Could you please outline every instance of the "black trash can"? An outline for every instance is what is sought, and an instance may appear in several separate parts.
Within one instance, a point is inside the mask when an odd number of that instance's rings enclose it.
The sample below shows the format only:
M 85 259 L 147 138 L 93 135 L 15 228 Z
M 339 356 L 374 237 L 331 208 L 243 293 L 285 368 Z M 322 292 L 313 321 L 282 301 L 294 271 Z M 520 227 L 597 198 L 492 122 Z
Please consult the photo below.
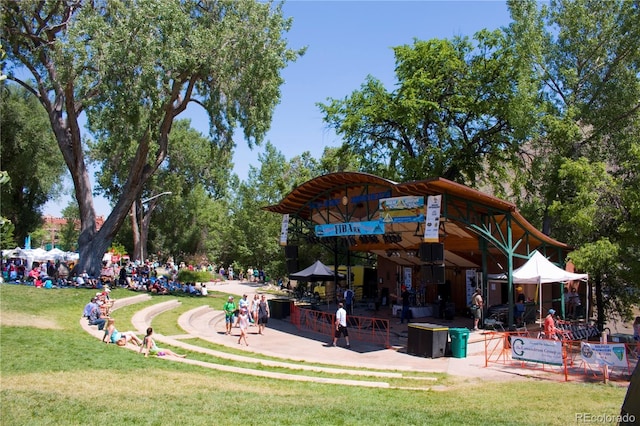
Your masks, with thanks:
M 270 317 L 274 319 L 284 319 L 290 315 L 290 305 L 291 301 L 288 299 L 271 299 L 268 301 L 270 312 Z
M 433 358 L 444 357 L 448 340 L 448 327 L 436 324 L 422 323 L 411 323 L 408 327 L 408 334 L 407 353 L 418 356 Z

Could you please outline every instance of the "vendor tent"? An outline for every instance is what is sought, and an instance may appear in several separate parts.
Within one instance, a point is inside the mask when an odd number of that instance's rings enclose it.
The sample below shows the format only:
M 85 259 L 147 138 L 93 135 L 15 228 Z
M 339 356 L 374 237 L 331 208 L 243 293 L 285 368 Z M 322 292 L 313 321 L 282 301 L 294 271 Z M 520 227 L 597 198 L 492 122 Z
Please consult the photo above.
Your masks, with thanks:
M 337 277 L 339 279 L 344 279 L 344 275 L 335 272 L 318 260 L 310 266 L 298 272 L 289 275 L 289 278 L 292 280 L 312 282 L 317 281 L 325 281 L 332 280 Z
M 557 266 L 551 262 L 536 250 L 525 264 L 514 270 L 512 274 L 513 284 L 539 284 L 539 293 L 540 315 L 542 315 L 542 285 L 540 284 L 582 280 L 588 280 L 588 274 L 580 274 L 567 271 Z M 508 281 L 508 276 L 504 273 L 498 274 L 487 274 L 488 281 L 499 281 L 504 282 Z M 589 306 L 587 297 L 586 304 L 586 312 L 588 312 Z M 514 302 L 509 300 L 510 306 Z

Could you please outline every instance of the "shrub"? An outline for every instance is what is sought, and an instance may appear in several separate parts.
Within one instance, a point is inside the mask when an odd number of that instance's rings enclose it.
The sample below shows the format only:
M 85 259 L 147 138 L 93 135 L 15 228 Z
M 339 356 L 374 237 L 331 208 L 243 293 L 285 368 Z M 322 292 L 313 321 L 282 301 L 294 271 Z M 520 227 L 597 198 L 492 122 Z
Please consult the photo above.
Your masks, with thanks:
M 177 279 L 179 282 L 184 283 L 190 282 L 197 283 L 208 282 L 214 280 L 214 276 L 211 272 L 205 271 L 194 271 L 186 269 L 182 269 L 178 272 Z

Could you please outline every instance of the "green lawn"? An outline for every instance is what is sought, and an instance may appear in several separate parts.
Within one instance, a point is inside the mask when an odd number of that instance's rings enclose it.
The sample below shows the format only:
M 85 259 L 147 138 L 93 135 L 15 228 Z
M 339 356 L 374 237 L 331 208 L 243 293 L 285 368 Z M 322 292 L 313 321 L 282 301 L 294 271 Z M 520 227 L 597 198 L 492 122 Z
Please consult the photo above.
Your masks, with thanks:
M 564 425 L 576 422 L 576 413 L 589 413 L 593 415 L 617 415 L 627 390 L 617 385 L 566 383 L 532 379 L 498 382 L 467 380 L 439 375 L 435 390 L 376 389 L 268 379 L 222 372 L 151 357 L 146 359 L 134 352 L 111 345 L 105 345 L 83 331 L 78 320 L 93 291 L 84 289 L 60 289 L 48 290 L 14 285 L 0 284 L 0 425 L 87 425 L 92 424 L 211 425 L 252 424 L 271 425 L 422 425 L 501 424 Z M 208 299 L 184 297 L 180 308 L 161 315 L 153 327 L 161 334 L 174 334 L 180 331 L 175 320 L 181 312 L 206 303 L 213 307 L 222 306 L 222 296 L 213 295 Z M 126 324 L 137 309 L 166 299 L 156 297 L 151 301 L 116 311 L 118 324 Z M 130 296 L 130 292 L 117 289 L 113 293 L 116 298 Z M 256 362 L 238 366 L 255 367 L 261 358 L 256 355 Z M 190 358 L 207 359 L 205 355 L 190 354 Z

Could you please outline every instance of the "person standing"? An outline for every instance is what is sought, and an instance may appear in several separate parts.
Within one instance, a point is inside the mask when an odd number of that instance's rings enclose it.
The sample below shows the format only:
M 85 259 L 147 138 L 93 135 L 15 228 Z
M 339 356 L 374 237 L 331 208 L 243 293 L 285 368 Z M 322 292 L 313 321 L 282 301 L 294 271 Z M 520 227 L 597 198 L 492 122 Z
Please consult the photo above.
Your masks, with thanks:
M 262 295 L 260 301 L 258 305 L 258 334 L 262 334 L 270 316 L 270 312 L 268 304 L 266 300 L 266 296 Z
M 345 305 L 347 313 L 352 315 L 353 313 L 353 306 L 354 294 L 353 290 L 352 290 L 348 288 L 344 293 L 344 297 Z
M 549 339 L 558 340 L 557 334 L 557 330 L 554 316 L 555 318 L 556 311 L 553 309 L 549 309 L 548 314 L 545 318 L 544 323 L 544 330 L 545 338 Z
M 400 324 L 404 324 L 403 323 L 406 318 L 408 323 L 409 322 L 410 312 L 410 294 L 408 289 L 403 285 L 401 289 L 402 290 L 401 294 L 402 306 L 401 315 L 401 319 Z
M 242 340 L 244 340 L 246 346 L 248 346 L 247 337 L 247 331 L 249 323 L 249 316 L 247 308 L 241 308 L 238 316 L 237 323 L 239 327 L 240 331 L 240 335 L 238 340 L 238 344 L 241 344 Z
M 258 326 L 259 312 L 260 296 L 256 293 L 253 298 L 250 304 L 250 318 L 253 326 Z
M 347 314 L 343 306 L 342 301 L 338 305 L 338 309 L 336 313 L 335 320 L 335 333 L 333 341 L 334 348 L 337 344 L 337 341 L 340 336 L 344 336 L 346 341 L 346 347 L 350 349 L 350 344 L 347 326 Z
M 225 313 L 225 317 L 226 335 L 230 335 L 234 320 L 235 310 L 236 312 L 236 306 L 233 296 L 229 296 L 228 301 L 224 304 L 223 309 Z
M 483 299 L 481 294 L 481 290 L 478 286 L 475 291 L 472 297 L 472 305 L 471 309 L 473 313 L 474 317 L 474 326 L 473 330 L 475 331 L 479 330 L 478 325 L 480 319 L 482 315 L 483 305 Z

